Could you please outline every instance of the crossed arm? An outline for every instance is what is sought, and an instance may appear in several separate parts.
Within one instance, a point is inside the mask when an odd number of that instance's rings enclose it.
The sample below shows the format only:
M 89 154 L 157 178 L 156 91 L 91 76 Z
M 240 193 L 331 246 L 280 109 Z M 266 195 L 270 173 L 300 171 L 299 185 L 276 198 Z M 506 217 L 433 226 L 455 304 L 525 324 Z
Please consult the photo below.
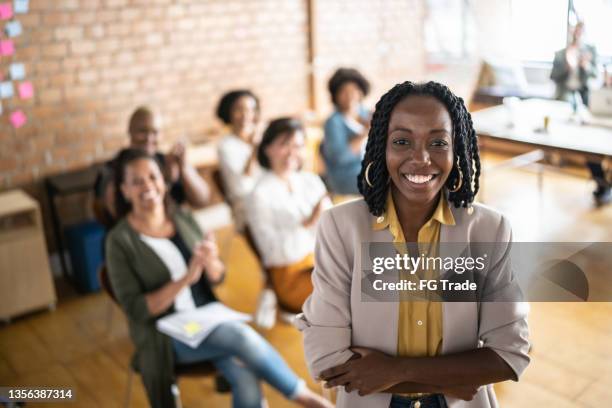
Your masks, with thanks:
M 393 357 L 374 350 L 362 348 L 354 348 L 355 355 L 348 362 L 323 371 L 320 376 L 326 383 L 326 387 L 344 386 L 347 393 L 356 390 L 361 396 L 379 392 L 388 393 L 413 393 L 417 392 L 442 393 L 466 400 L 471 400 L 479 386 L 516 378 L 514 371 L 496 352 L 488 348 L 481 348 L 460 353 L 431 357 L 407 358 Z

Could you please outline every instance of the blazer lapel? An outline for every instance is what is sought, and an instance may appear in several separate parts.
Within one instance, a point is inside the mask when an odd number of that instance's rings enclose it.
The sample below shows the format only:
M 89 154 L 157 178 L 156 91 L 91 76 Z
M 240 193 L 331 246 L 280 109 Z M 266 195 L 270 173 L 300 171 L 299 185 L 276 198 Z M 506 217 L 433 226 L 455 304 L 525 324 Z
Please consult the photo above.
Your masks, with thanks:
M 373 298 L 363 293 L 361 284 L 372 285 L 368 279 L 362 277 L 358 290 L 359 301 L 354 303 L 353 307 L 359 309 L 352 315 L 359 320 L 359 324 L 368 329 L 359 331 L 363 336 L 355 339 L 357 345 L 374 348 L 391 355 L 396 355 L 397 351 L 398 325 L 399 313 L 398 302 Z M 361 264 L 374 256 L 394 256 L 395 252 L 392 246 L 393 238 L 388 229 L 377 231 L 370 230 L 370 236 L 362 245 L 362 250 L 367 251 L 359 264 L 357 272 L 361 278 L 363 269 L 369 266 Z M 386 272 L 395 274 L 384 280 L 390 282 L 398 280 L 397 272 Z
M 443 307 L 443 330 L 442 353 L 445 354 L 466 350 L 474 348 L 478 341 L 477 335 L 478 331 L 478 302 L 444 302 Z M 456 257 L 466 253 L 468 249 L 469 238 L 468 233 L 468 227 L 470 220 L 466 210 L 462 208 L 456 208 L 451 205 L 451 209 L 456 222 L 454 226 L 441 225 L 440 241 L 441 245 L 440 252 L 440 257 Z

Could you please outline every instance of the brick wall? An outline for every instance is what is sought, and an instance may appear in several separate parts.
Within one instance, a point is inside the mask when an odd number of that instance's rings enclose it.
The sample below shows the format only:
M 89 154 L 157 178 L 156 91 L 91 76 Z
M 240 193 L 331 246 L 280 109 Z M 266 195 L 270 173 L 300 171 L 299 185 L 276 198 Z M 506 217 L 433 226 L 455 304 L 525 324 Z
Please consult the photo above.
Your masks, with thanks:
M 316 1 L 315 12 L 315 47 L 317 56 L 314 65 L 317 107 L 320 112 L 328 112 L 332 109 L 327 84 L 328 80 L 338 66 L 357 67 L 372 84 L 371 94 L 366 101 L 372 108 L 381 95 L 397 83 L 407 80 L 422 80 L 425 73 L 425 61 L 423 33 L 423 23 L 425 16 L 425 0 L 342 0 L 326 1 Z
M 34 83 L 35 93 L 33 100 L 4 102 L 5 111 L 20 106 L 29 117 L 29 123 L 16 131 L 9 126 L 6 111 L 0 122 L 0 190 L 33 183 L 47 175 L 81 167 L 107 158 L 126 142 L 126 119 L 135 106 L 146 103 L 163 113 L 165 139 L 170 140 L 185 136 L 194 141 L 202 140 L 218 123 L 213 114 L 215 104 L 224 90 L 235 87 L 250 87 L 261 96 L 265 117 L 301 112 L 309 107 L 308 72 L 308 1 L 299 0 L 31 0 L 30 11 L 18 17 L 24 27 L 24 34 L 16 39 L 16 53 L 12 60 L 26 63 L 27 77 Z M 421 32 L 422 0 L 319 0 L 314 2 L 314 29 L 317 58 L 314 65 L 317 108 L 323 115 L 330 110 L 325 83 L 336 66 L 347 65 L 360 67 L 374 84 L 372 102 L 391 84 L 421 72 L 423 64 Z M 2 58 L 0 68 L 4 71 L 12 59 Z
M 5 72 L 11 62 L 23 62 L 36 91 L 32 100 L 2 100 L 5 112 L 0 118 L 0 191 L 21 186 L 42 202 L 49 246 L 54 247 L 49 230 L 48 212 L 40 181 L 46 176 L 84 167 L 106 159 L 127 143 L 126 124 L 130 112 L 139 104 L 149 104 L 164 116 L 164 139 L 169 142 L 184 136 L 197 143 L 218 132 L 220 125 L 213 112 L 221 93 L 231 88 L 249 87 L 261 97 L 264 119 L 284 114 L 301 114 L 311 107 L 313 90 L 319 117 L 326 117 L 331 109 L 325 83 L 337 66 L 356 66 L 373 82 L 371 105 L 394 83 L 423 75 L 422 17 L 424 0 L 31 0 L 29 13 L 17 16 L 25 32 L 15 39 L 16 52 L 13 57 L 0 59 L 0 71 Z M 80 219 L 88 213 L 87 197 L 78 195 L 60 201 L 62 219 L 66 224 Z M 21 108 L 29 118 L 29 123 L 16 131 L 9 126 L 7 110 Z M 316 56 L 314 64 L 309 64 L 309 33 Z
M 29 13 L 18 17 L 24 27 L 24 34 L 16 39 L 16 54 L 12 60 L 25 62 L 28 77 L 35 86 L 34 100 L 22 102 L 13 99 L 10 108 L 22 107 L 30 119 L 27 125 L 15 131 L 9 125 L 7 115 L 3 115 L 0 127 L 0 189 L 30 183 L 46 175 L 84 166 L 112 155 L 126 140 L 127 115 L 139 104 L 150 104 L 163 114 L 165 138 L 169 140 L 184 136 L 196 141 L 202 139 L 211 128 L 219 124 L 212 114 L 218 98 L 224 90 L 234 87 L 250 87 L 262 97 L 266 115 L 303 111 L 306 106 L 306 11 L 302 0 L 215 1 L 125 0 L 32 0 Z M 11 60 L 4 58 L 0 62 L 4 71 Z

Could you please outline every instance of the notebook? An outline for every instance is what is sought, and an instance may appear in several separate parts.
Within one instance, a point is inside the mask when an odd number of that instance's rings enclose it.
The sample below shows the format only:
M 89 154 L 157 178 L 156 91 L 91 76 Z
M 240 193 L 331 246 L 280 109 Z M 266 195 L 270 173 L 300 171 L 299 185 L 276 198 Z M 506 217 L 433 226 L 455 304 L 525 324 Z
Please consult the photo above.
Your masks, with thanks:
M 158 320 L 156 324 L 159 331 L 177 340 L 182 342 L 195 349 L 205 340 L 216 327 L 223 323 L 233 321 L 247 322 L 251 320 L 251 316 L 247 314 L 236 311 L 226 306 L 219 302 L 213 302 L 195 309 L 179 312 L 166 316 Z

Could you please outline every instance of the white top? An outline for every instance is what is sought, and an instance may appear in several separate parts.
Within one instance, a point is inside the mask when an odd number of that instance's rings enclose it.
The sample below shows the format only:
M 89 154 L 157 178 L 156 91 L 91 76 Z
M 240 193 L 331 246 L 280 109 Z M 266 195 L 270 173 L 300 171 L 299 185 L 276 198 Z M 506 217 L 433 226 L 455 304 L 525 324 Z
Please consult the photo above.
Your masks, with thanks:
M 218 153 L 220 170 L 227 190 L 231 200 L 243 200 L 253 189 L 258 178 L 261 174 L 261 169 L 258 165 L 254 166 L 253 174 L 248 176 L 244 174 L 245 167 L 249 159 L 253 153 L 253 146 L 234 135 L 230 134 L 222 138 L 218 146 Z
M 218 152 L 219 166 L 225 188 L 233 208 L 236 226 L 240 229 L 244 223 L 245 217 L 245 205 L 244 200 L 252 191 L 258 179 L 261 175 L 262 171 L 257 163 L 253 166 L 253 170 L 250 175 L 245 175 L 244 171 L 249 159 L 253 153 L 253 146 L 233 134 L 231 134 L 222 138 L 218 146 Z
M 187 265 L 184 258 L 179 250 L 171 240 L 166 238 L 158 238 L 140 234 L 140 239 L 152 249 L 168 269 L 170 273 L 172 281 L 179 281 L 187 272 Z M 178 293 L 174 301 L 174 306 L 176 311 L 183 311 L 196 309 L 196 305 L 192 295 L 190 286 L 184 286 Z
M 265 171 L 260 178 L 248 200 L 247 213 L 247 219 L 257 246 L 263 258 L 264 267 L 275 267 L 286 266 L 297 262 L 314 251 L 316 225 L 305 227 L 301 224 L 311 215 L 316 205 L 326 193 L 325 185 L 317 175 L 307 172 L 297 172 L 292 174 L 289 179 L 289 184 L 270 171 Z

